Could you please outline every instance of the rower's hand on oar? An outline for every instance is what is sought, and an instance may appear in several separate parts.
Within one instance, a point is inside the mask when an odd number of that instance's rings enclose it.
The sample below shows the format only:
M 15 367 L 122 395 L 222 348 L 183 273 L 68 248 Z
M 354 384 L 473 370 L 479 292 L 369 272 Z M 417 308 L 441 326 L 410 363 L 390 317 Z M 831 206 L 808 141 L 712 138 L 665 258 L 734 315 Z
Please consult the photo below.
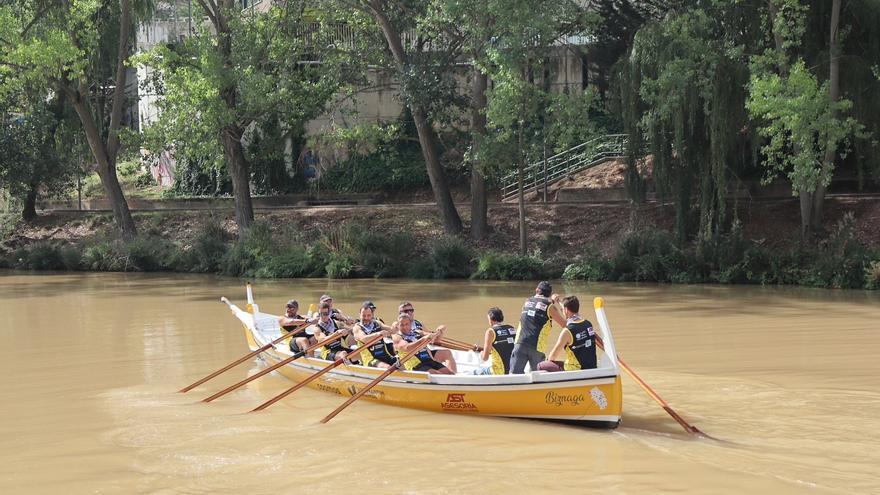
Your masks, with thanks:
M 435 332 L 431 334 L 429 338 L 429 342 L 430 344 L 434 344 L 439 340 L 441 339 L 443 335 L 446 328 L 445 325 L 440 325 L 435 331 Z

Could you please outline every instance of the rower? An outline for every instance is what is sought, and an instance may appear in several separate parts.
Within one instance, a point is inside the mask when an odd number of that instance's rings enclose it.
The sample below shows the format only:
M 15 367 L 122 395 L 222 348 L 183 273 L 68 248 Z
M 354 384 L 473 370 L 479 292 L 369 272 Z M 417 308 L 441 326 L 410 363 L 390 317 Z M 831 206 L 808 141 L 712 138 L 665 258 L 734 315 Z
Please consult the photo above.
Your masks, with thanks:
M 319 312 L 319 320 L 316 325 L 320 331 L 315 333 L 318 343 L 322 342 L 326 340 L 337 331 L 341 331 L 345 335 L 351 334 L 351 329 L 339 323 L 331 318 L 331 305 L 325 302 L 321 304 Z M 351 355 L 351 362 L 355 364 L 359 363 L 356 353 L 352 354 L 352 349 L 345 347 L 342 343 L 340 338 L 325 345 L 322 354 L 322 359 L 333 361 L 340 359 L 346 359 Z
M 523 307 L 514 347 L 511 354 L 510 373 L 515 374 L 522 374 L 528 362 L 532 371 L 537 370 L 538 363 L 544 360 L 545 356 L 542 351 L 546 346 L 546 341 L 551 325 L 551 321 L 555 321 L 562 327 L 566 326 L 566 321 L 551 301 L 552 285 L 546 281 L 542 281 L 537 285 L 534 296 L 527 299 Z M 555 294 L 553 298 L 559 298 Z
M 415 349 L 416 343 L 420 338 L 413 330 L 413 320 L 409 313 L 403 312 L 398 315 L 397 321 L 393 327 L 396 332 L 392 334 L 393 343 L 398 354 L 405 354 L 410 352 Z M 454 372 L 444 365 L 434 359 L 428 349 L 422 347 L 410 362 L 404 363 L 407 368 L 416 371 L 427 372 L 431 374 L 454 374 Z M 429 342 L 432 343 L 441 338 L 445 327 L 441 325 L 430 338 Z
M 378 332 L 384 334 L 382 339 L 361 352 L 361 361 L 371 366 L 386 369 L 397 362 L 396 354 L 392 342 L 389 338 L 391 335 L 392 329 L 374 317 L 374 311 L 375 307 L 370 301 L 366 301 L 362 306 L 360 312 L 360 321 L 353 327 L 353 334 L 356 340 L 360 342 L 364 342 L 372 335 Z
M 493 307 L 488 310 L 487 318 L 490 326 L 485 333 L 483 349 L 480 354 L 481 361 L 487 361 L 491 356 L 492 362 L 491 367 L 481 367 L 473 372 L 478 375 L 501 375 L 509 373 L 510 367 L 510 359 L 514 344 L 516 332 L 515 328 L 503 323 L 504 317 L 502 310 L 497 307 Z
M 591 323 L 579 315 L 579 299 L 575 296 L 568 296 L 562 300 L 563 312 L 568 321 L 559 336 L 557 342 L 549 355 L 549 360 L 539 363 L 537 369 L 545 371 L 570 371 L 586 369 L 593 369 L 597 367 L 596 344 L 596 335 Z M 554 360 L 554 358 L 559 357 L 564 349 L 566 356 L 565 360 Z
M 456 362 L 450 349 L 436 348 L 430 350 L 433 359 L 440 362 L 454 373 L 457 373 L 457 369 Z M 418 320 L 414 318 L 414 307 L 410 301 L 405 301 L 400 303 L 398 309 L 398 313 L 407 313 L 412 319 L 412 328 L 417 337 L 422 337 L 424 333 L 423 324 Z
M 338 321 L 341 321 L 348 325 L 351 325 L 355 323 L 354 319 L 344 314 L 339 310 L 333 307 L 333 299 L 329 294 L 325 294 L 320 297 L 319 302 L 320 304 L 327 303 L 330 305 L 331 311 L 331 318 Z
M 299 305 L 298 301 L 291 299 L 286 303 L 284 316 L 279 317 L 279 326 L 289 332 L 306 323 L 314 323 L 315 321 L 303 316 L 298 313 Z M 291 352 L 295 353 L 317 342 L 312 334 L 311 330 L 307 329 L 304 333 L 291 339 L 289 343 Z

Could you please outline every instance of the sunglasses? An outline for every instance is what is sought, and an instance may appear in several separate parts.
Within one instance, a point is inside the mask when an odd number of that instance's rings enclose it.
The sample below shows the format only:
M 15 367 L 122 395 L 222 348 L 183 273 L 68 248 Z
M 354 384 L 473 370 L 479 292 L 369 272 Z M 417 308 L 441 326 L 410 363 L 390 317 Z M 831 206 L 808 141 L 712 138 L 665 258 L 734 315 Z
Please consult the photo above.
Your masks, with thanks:
M 321 311 L 320 316 L 324 317 L 326 316 L 330 316 L 330 313 L 328 312 L 322 312 Z
M 414 309 L 412 308 L 409 308 L 401 310 L 401 312 L 406 313 L 414 313 Z

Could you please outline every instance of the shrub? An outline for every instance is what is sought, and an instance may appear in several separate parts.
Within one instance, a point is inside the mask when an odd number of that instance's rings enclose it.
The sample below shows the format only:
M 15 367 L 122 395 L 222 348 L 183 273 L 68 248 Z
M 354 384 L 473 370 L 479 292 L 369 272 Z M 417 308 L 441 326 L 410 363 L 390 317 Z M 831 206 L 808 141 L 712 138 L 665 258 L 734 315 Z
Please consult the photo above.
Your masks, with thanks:
M 181 251 L 175 265 L 179 270 L 205 273 L 221 271 L 221 264 L 228 248 L 229 242 L 229 236 L 220 223 L 212 219 L 202 225 L 190 248 L 185 251 Z
M 260 266 L 261 261 L 273 255 L 273 239 L 268 225 L 261 222 L 255 222 L 243 237 L 234 243 L 226 252 L 221 261 L 221 270 L 224 274 L 236 276 L 253 276 Z
M 128 265 L 125 271 L 143 271 L 147 272 L 172 270 L 179 255 L 179 250 L 175 244 L 162 238 L 153 236 L 139 236 L 120 246 L 124 255 L 128 257 Z
M 331 252 L 328 262 L 325 269 L 328 278 L 348 278 L 354 272 L 354 263 L 348 256 L 337 252 Z
M 668 233 L 660 231 L 648 231 L 646 232 L 633 232 L 624 237 L 611 260 L 611 270 L 612 278 L 621 281 L 641 281 L 664 282 L 672 281 L 674 277 L 679 281 L 683 278 L 680 272 L 684 272 L 687 265 L 684 254 L 676 245 L 672 238 Z
M 574 262 L 565 267 L 562 277 L 567 280 L 576 280 L 599 281 L 608 280 L 611 272 L 611 263 L 605 258 L 594 248 L 589 248 L 585 254 L 581 256 Z
M 161 238 L 149 236 L 139 236 L 127 242 L 120 240 L 103 241 L 86 247 L 81 259 L 81 263 L 84 269 L 99 271 L 162 271 L 174 269 L 180 256 L 178 248 L 171 242 Z
M 880 261 L 872 261 L 865 269 L 865 289 L 880 289 Z
M 74 271 L 82 269 L 82 254 L 80 249 L 72 246 L 64 246 L 61 250 L 61 258 L 63 266 L 67 270 Z
M 407 269 L 407 264 L 413 250 L 412 236 L 405 232 L 394 232 L 388 235 L 362 228 L 357 224 L 348 224 L 344 230 L 344 243 L 350 259 L 359 276 L 392 277 L 398 277 L 404 275 Z
M 14 233 L 19 221 L 21 220 L 21 216 L 19 214 L 11 213 L 0 213 L 0 242 L 4 241 L 13 233 Z
M 341 192 L 366 192 L 379 190 L 396 191 L 427 186 L 429 182 L 422 154 L 418 145 L 405 142 L 395 147 L 395 143 L 381 143 L 373 153 L 365 155 L 355 155 L 327 171 L 321 179 L 321 185 L 323 189 Z
M 66 268 L 64 262 L 61 249 L 59 246 L 46 242 L 42 242 L 26 247 L 24 247 L 16 251 L 15 256 L 18 268 L 30 270 L 62 270 Z
M 479 256 L 477 263 L 477 269 L 471 278 L 482 279 L 513 280 L 539 280 L 545 277 L 546 273 L 543 261 L 535 256 L 529 255 L 525 256 L 493 252 L 489 252 Z
M 406 277 L 416 279 L 429 279 L 434 278 L 434 269 L 432 261 L 427 258 L 418 258 L 411 263 L 407 271 Z
M 277 253 L 260 260 L 259 265 L 254 271 L 252 276 L 260 278 L 295 278 L 307 276 L 311 273 L 310 261 L 307 249 L 303 246 L 298 244 L 285 245 L 278 253 Z
M 473 254 L 470 248 L 463 239 L 453 236 L 442 236 L 432 243 L 429 249 L 428 257 L 432 266 L 433 277 L 438 279 L 453 278 L 466 278 L 470 276 L 472 272 L 472 264 Z
M 855 221 L 852 213 L 847 213 L 839 222 L 827 241 L 821 244 L 814 262 L 807 276 L 805 285 L 812 285 L 822 287 L 845 288 L 862 288 L 864 284 L 864 274 L 870 260 L 866 247 L 859 242 L 855 236 Z

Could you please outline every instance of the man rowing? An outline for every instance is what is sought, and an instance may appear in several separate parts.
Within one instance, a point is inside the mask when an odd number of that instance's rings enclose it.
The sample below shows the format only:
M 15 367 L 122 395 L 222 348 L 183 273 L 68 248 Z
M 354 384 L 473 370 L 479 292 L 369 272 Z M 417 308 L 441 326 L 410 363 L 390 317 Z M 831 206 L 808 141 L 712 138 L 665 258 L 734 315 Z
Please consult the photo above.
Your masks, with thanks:
M 360 342 L 364 342 L 371 336 L 379 332 L 383 334 L 383 338 L 366 349 L 370 353 L 361 352 L 361 360 L 371 366 L 382 368 L 388 368 L 397 361 L 395 351 L 392 342 L 386 341 L 391 335 L 392 329 L 374 317 L 374 311 L 375 307 L 369 300 L 362 305 L 360 312 L 360 321 L 353 328 L 353 334 L 356 340 Z
M 539 349 L 545 349 L 547 336 L 551 327 L 551 321 L 555 321 L 562 327 L 566 327 L 566 321 L 551 300 L 552 286 L 548 281 L 542 281 L 537 285 L 534 296 L 527 299 L 524 304 L 520 318 L 520 323 L 511 357 L 510 374 L 522 374 L 528 362 L 532 371 L 536 371 L 539 363 L 545 359 L 545 355 Z
M 286 303 L 285 310 L 285 315 L 279 318 L 279 326 L 289 332 L 306 323 L 313 323 L 316 321 L 303 316 L 298 313 L 299 305 L 298 301 L 291 299 Z M 289 344 L 291 352 L 295 353 L 316 343 L 315 337 L 311 336 L 307 328 L 306 332 L 292 338 Z
M 396 332 L 392 334 L 393 343 L 396 350 L 399 355 L 403 355 L 412 351 L 415 349 L 420 338 L 413 330 L 413 320 L 411 314 L 402 311 L 398 316 L 397 322 L 392 326 Z M 418 371 L 427 372 L 431 374 L 454 374 L 454 372 L 444 365 L 436 360 L 427 348 L 423 348 L 413 357 L 417 361 L 412 368 L 413 371 Z M 433 343 L 442 338 L 445 327 L 441 325 L 430 338 L 429 343 Z
M 338 321 L 341 321 L 348 325 L 351 325 L 355 323 L 354 319 L 344 314 L 339 310 L 333 307 L 333 297 L 327 294 L 325 294 L 320 297 L 319 302 L 320 304 L 327 303 L 330 305 L 331 311 L 331 318 Z
M 488 310 L 487 318 L 489 322 L 489 327 L 485 332 L 483 349 L 480 354 L 481 360 L 485 362 L 491 357 L 492 361 L 491 367 L 482 367 L 475 371 L 474 374 L 486 374 L 501 375 L 509 373 L 510 367 L 510 359 L 514 346 L 516 331 L 512 326 L 503 323 L 504 317 L 502 310 L 497 307 L 493 307 Z
M 453 355 L 449 349 L 434 348 L 430 350 L 433 359 L 441 363 L 452 371 L 454 375 L 457 371 L 457 367 Z M 412 329 L 417 338 L 421 338 L 425 332 L 423 328 L 423 324 L 418 320 L 414 318 L 414 307 L 410 301 L 405 301 L 400 303 L 398 309 L 398 313 L 405 313 L 409 315 L 412 321 Z
M 549 371 L 570 371 L 586 369 L 593 369 L 597 367 L 596 344 L 596 335 L 591 323 L 579 315 L 579 301 L 576 296 L 568 296 L 562 300 L 563 313 L 568 321 L 559 336 L 557 342 L 549 354 L 547 360 L 538 364 L 538 370 Z M 564 350 L 566 356 L 564 360 L 558 359 Z
M 348 359 L 351 354 L 351 360 L 355 365 L 359 363 L 356 354 L 352 354 L 352 349 L 344 346 L 340 339 L 329 341 L 330 337 L 334 335 L 337 331 L 341 331 L 346 336 L 351 333 L 351 329 L 331 318 L 331 313 L 332 309 L 330 304 L 325 302 L 321 304 L 319 311 L 319 320 L 316 325 L 319 331 L 315 331 L 315 336 L 318 342 L 328 342 L 324 347 L 322 358 L 326 360 L 334 361 L 338 359 Z

